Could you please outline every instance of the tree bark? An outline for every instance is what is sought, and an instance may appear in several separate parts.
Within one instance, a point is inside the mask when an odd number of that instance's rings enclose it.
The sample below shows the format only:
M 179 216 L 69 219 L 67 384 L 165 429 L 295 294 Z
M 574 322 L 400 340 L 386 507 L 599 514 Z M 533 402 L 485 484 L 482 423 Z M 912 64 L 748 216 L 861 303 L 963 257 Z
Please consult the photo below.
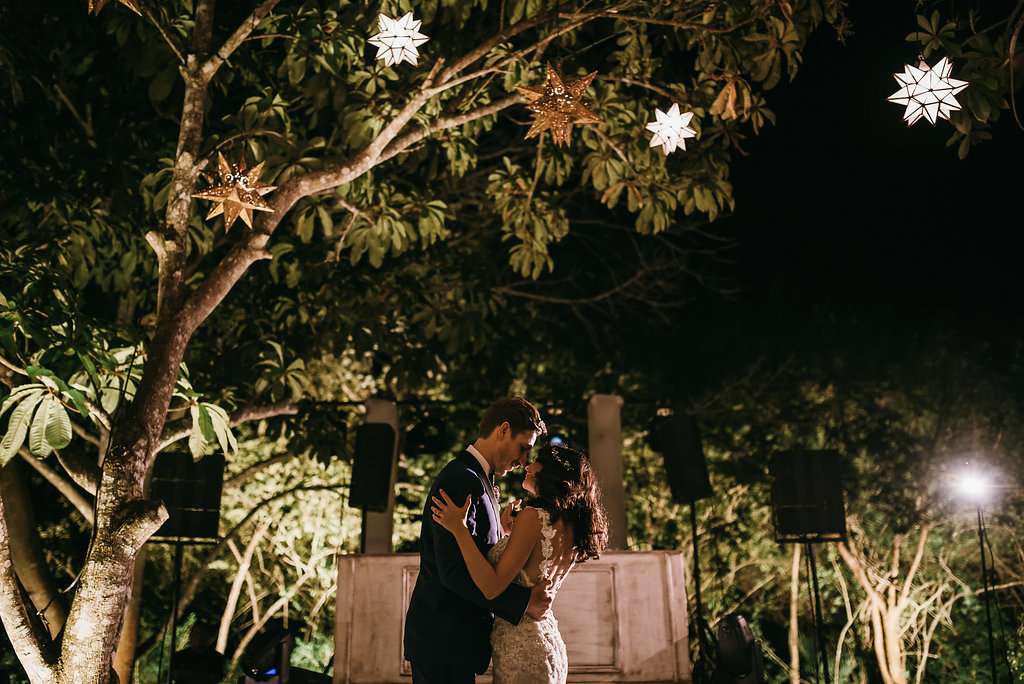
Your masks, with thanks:
M 55 638 L 62 630 L 67 616 L 66 608 L 47 565 L 39 537 L 33 508 L 25 487 L 24 468 L 20 458 L 13 458 L 0 472 L 0 497 L 4 499 L 8 533 L 7 537 L 16 574 L 37 612 L 42 618 L 51 639 Z
M 31 605 L 23 594 L 15 572 L 9 544 L 0 543 L 0 617 L 7 635 L 14 649 L 15 653 L 33 684 L 50 684 L 56 681 L 57 669 L 54 664 L 54 655 L 50 642 L 41 638 L 33 623 Z M 0 539 L 8 539 L 9 535 L 3 498 L 0 496 Z

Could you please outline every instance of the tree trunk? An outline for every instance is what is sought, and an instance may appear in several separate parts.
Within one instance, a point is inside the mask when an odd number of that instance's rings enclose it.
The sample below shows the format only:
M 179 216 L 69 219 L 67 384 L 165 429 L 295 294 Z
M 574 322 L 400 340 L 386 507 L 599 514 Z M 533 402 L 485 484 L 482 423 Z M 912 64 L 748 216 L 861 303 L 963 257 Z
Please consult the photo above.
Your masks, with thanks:
M 128 437 L 129 448 L 119 440 L 121 429 L 114 427 L 112 444 L 103 466 L 103 475 L 97 498 L 97 520 L 92 548 L 80 575 L 77 590 L 67 622 L 58 667 L 60 684 L 105 684 L 112 680 L 114 656 L 132 590 L 137 556 L 146 539 L 167 519 L 167 513 L 163 505 L 143 500 L 142 488 L 149 455 L 144 445 L 151 441 L 138 434 Z M 132 418 L 134 410 L 128 409 L 124 424 L 131 427 L 123 431 L 130 435 L 133 428 L 151 430 L 152 424 Z
M 0 472 L 0 497 L 4 499 L 8 532 L 7 538 L 16 574 L 37 612 L 41 612 L 44 624 L 52 640 L 63 630 L 67 614 L 65 605 L 56 587 L 41 546 L 33 509 L 25 488 L 24 469 L 20 458 L 12 458 Z

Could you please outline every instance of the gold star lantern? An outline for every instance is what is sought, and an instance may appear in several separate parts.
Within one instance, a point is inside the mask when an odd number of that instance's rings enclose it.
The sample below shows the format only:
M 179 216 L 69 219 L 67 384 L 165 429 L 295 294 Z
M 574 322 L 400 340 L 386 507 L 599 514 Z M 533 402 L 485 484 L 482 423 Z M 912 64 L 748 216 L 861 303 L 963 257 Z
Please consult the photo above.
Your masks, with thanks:
M 216 181 L 211 180 L 211 186 L 204 191 L 193 195 L 194 198 L 210 200 L 214 203 L 206 217 L 207 220 L 223 213 L 226 232 L 239 216 L 251 230 L 252 226 L 252 210 L 270 212 L 274 211 L 261 197 L 277 188 L 259 182 L 258 177 L 264 163 L 263 161 L 250 169 L 245 169 L 240 162 L 236 164 L 229 164 L 222 155 L 218 153 L 218 169 Z
M 98 15 L 105 5 L 107 4 L 108 0 L 89 0 L 89 13 L 93 15 Z M 140 16 L 142 16 L 140 8 L 136 0 L 117 0 L 123 5 L 127 7 Z
M 529 139 L 538 135 L 545 130 L 550 130 L 555 144 L 568 144 L 573 124 L 592 124 L 601 123 L 600 119 L 586 107 L 592 102 L 582 96 L 596 75 L 596 70 L 585 76 L 566 82 L 564 77 L 548 62 L 546 81 L 543 86 L 518 86 L 519 91 L 528 98 L 527 109 L 534 113 L 534 121 L 524 139 Z

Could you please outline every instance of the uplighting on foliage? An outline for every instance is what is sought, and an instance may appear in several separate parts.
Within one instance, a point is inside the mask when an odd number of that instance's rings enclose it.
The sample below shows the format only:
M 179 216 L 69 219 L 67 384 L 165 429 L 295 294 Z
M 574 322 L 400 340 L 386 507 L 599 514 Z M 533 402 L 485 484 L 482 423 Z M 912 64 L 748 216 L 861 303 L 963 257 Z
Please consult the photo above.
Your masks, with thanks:
M 414 15 L 410 12 L 399 19 L 392 19 L 383 14 L 379 14 L 378 19 L 379 33 L 369 39 L 370 43 L 377 46 L 377 52 L 376 59 L 384 59 L 386 66 L 391 66 L 404 60 L 416 66 L 418 57 L 417 46 L 427 41 L 429 37 L 419 32 L 421 21 L 412 19 Z
M 903 73 L 893 74 L 900 86 L 899 90 L 887 98 L 889 101 L 905 105 L 904 119 L 910 126 L 923 117 L 933 124 L 940 118 L 949 119 L 951 113 L 962 108 L 954 96 L 968 86 L 968 82 L 950 78 L 952 64 L 944 57 L 931 68 L 922 60 L 917 68 L 907 64 Z
M 696 138 L 696 131 L 688 125 L 693 117 L 693 112 L 680 113 L 678 104 L 674 103 L 667 112 L 663 112 L 659 109 L 655 110 L 656 120 L 647 124 L 646 128 L 654 133 L 650 143 L 650 147 L 662 146 L 664 154 L 667 155 L 672 152 L 678 147 L 685 151 L 685 138 Z

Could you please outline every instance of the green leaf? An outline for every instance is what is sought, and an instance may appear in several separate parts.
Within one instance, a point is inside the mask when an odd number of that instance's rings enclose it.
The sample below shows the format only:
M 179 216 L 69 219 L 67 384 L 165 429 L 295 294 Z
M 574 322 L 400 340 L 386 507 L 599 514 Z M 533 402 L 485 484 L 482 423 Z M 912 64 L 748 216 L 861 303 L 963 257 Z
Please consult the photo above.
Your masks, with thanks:
M 223 452 L 227 455 L 237 451 L 237 442 L 230 429 L 230 420 L 228 415 L 224 409 L 214 404 L 205 404 L 210 416 L 213 428 L 216 434 L 216 438 Z
M 33 365 L 30 365 L 25 367 L 25 372 L 31 377 L 35 378 L 42 377 L 56 377 L 54 372 L 42 367 Z
M 11 393 L 0 407 L 0 417 L 16 404 L 24 400 L 28 394 L 34 393 L 43 393 L 47 391 L 46 387 L 40 383 L 30 383 L 13 388 Z
M 70 444 L 72 437 L 72 430 L 70 418 L 65 408 L 56 397 L 50 396 L 49 400 L 51 404 L 50 411 L 45 430 L 46 442 L 54 449 L 62 449 Z
M 28 439 L 28 445 L 32 454 L 38 457 L 42 458 L 48 455 L 52 450 L 45 437 L 46 425 L 52 408 L 54 397 L 48 394 L 41 402 L 31 422 Z
M 190 409 L 192 420 L 192 430 L 188 442 L 189 449 L 194 459 L 198 460 L 205 454 L 207 446 L 200 423 L 200 413 L 198 405 L 193 405 Z
M 198 408 L 199 418 L 199 424 L 203 437 L 207 443 L 216 438 L 210 413 L 207 409 L 207 405 L 199 404 Z
M 68 386 L 62 391 L 70 398 L 76 409 L 83 417 L 88 418 L 90 414 L 89 410 L 85 402 L 85 397 L 80 391 L 72 387 Z
M 84 367 L 92 385 L 94 390 L 98 392 L 101 386 L 95 365 L 89 357 L 81 352 L 76 352 L 77 357 Z
M 5 464 L 15 454 L 24 442 L 30 423 L 31 417 L 46 392 L 37 392 L 29 395 L 25 400 L 20 402 L 12 413 L 7 431 L 0 442 L 0 464 Z

